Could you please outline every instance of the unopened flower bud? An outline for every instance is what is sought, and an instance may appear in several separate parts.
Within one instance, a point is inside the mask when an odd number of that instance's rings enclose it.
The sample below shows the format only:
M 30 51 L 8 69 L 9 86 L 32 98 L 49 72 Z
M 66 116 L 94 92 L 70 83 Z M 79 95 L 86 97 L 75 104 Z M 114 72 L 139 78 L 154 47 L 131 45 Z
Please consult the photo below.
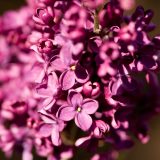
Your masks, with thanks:
M 86 83 L 85 83 L 83 87 L 83 92 L 86 96 L 91 97 L 97 97 L 100 93 L 100 86 L 98 82 L 91 83 L 93 82 L 90 81 Z
M 45 39 L 43 39 L 43 38 L 39 40 L 38 49 L 38 50 L 40 53 L 44 53 L 48 54 L 52 52 L 50 51 L 52 51 L 54 46 L 52 42 L 52 41 Z
M 95 123 L 96 126 L 93 132 L 94 136 L 100 138 L 102 137 L 105 132 L 109 131 L 109 125 L 107 125 L 104 121 L 100 120 L 97 120 Z

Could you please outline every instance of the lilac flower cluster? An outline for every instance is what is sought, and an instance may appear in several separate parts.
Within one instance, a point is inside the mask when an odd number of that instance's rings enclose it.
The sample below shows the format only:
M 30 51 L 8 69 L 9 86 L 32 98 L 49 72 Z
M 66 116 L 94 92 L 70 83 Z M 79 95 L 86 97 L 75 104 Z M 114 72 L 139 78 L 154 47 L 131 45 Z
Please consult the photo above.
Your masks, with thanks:
M 145 11 L 143 7 L 139 6 L 131 16 L 126 15 L 126 10 L 130 10 L 134 4 L 133 0 L 63 0 L 28 0 L 28 5 L 17 11 L 7 11 L 0 19 L 0 44 L 4 47 L 0 47 L 0 130 L 0 149 L 4 152 L 6 156 L 11 156 L 15 152 L 21 152 L 23 160 L 33 160 L 33 149 L 39 157 L 45 157 L 49 160 L 71 159 L 77 156 L 81 150 L 89 155 L 91 160 L 113 160 L 117 158 L 119 150 L 132 147 L 134 143 L 132 136 L 137 137 L 143 144 L 149 141 L 148 128 L 148 120 L 160 111 L 160 87 L 158 78 L 160 61 L 160 37 L 158 36 L 151 38 L 148 33 L 156 27 L 151 22 L 154 13 L 150 10 Z

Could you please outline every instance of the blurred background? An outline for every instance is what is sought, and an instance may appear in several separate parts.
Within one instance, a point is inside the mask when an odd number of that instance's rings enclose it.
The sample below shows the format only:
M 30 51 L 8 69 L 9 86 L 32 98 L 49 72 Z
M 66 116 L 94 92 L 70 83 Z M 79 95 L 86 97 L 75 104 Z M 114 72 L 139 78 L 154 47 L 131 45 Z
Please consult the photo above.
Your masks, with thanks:
M 137 141 L 136 142 L 135 146 L 130 150 L 128 151 L 122 151 L 120 152 L 120 156 L 118 160 L 160 160 L 160 116 L 158 117 L 157 115 L 150 123 L 150 130 L 149 135 L 150 133 L 150 139 L 149 143 L 144 145 Z M 153 10 L 155 15 L 154 16 L 153 21 L 157 26 L 156 30 L 152 32 L 152 36 L 153 35 L 160 33 L 160 1 L 156 0 L 136 0 L 136 7 L 137 5 L 141 5 L 146 9 L 151 9 Z M 24 4 L 25 4 L 25 1 L 23 0 L 8 0 L 4 1 L 0 0 L 0 15 L 1 15 L 7 10 L 13 9 L 17 9 Z M 5 159 L 2 154 L 0 157 L 0 160 L 5 160 Z M 17 157 L 15 157 L 10 160 L 17 160 Z M 35 160 L 40 160 L 36 158 Z

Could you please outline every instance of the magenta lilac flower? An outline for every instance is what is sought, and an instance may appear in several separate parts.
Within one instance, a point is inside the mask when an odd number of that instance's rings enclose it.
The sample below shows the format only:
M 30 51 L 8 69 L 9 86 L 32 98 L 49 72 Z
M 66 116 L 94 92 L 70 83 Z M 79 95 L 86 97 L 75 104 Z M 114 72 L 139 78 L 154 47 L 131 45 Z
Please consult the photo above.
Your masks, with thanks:
M 68 105 L 63 105 L 59 108 L 58 112 L 58 116 L 61 120 L 68 121 L 72 120 L 74 118 L 76 125 L 80 128 L 85 131 L 87 130 L 91 127 L 92 123 L 92 119 L 90 115 L 91 114 L 95 113 L 98 108 L 98 102 L 96 100 L 87 98 L 85 99 L 84 100 L 81 94 L 71 90 L 68 95 L 67 100 L 68 98 Z
M 127 11 L 134 8 L 135 0 L 59 0 L 27 0 L 27 5 L 18 10 L 5 12 L 0 18 L 0 100 L 0 148 L 4 153 L 6 157 L 12 158 L 13 153 L 20 154 L 21 159 L 26 160 L 32 160 L 37 156 L 48 160 L 73 159 L 77 159 L 82 150 L 88 159 L 95 160 L 114 160 L 118 158 L 119 150 L 131 148 L 134 144 L 134 136 L 143 143 L 147 143 L 150 139 L 148 132 L 149 128 L 149 121 L 152 117 L 160 112 L 160 86 L 158 77 L 160 66 L 160 37 L 158 36 L 151 38 L 149 33 L 156 28 L 151 21 L 154 12 L 150 10 L 144 10 L 143 6 L 138 6 L 130 16 Z

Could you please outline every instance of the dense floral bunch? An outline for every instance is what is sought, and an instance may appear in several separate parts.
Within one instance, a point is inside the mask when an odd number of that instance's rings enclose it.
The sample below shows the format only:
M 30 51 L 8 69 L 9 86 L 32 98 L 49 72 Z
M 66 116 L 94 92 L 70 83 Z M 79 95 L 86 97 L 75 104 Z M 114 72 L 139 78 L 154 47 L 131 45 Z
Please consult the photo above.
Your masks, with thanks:
M 10 11 L 5 13 L 0 19 L 0 61 L 0 144 L 0 149 L 8 156 L 12 156 L 13 152 L 22 152 L 22 156 L 23 160 L 33 160 L 32 153 L 34 149 L 38 156 L 46 157 L 49 160 L 70 159 L 83 153 L 87 154 L 87 159 L 98 160 L 111 160 L 116 159 L 119 150 L 132 147 L 134 143 L 132 138 L 134 134 L 142 143 L 148 142 L 149 138 L 147 133 L 148 129 L 148 120 L 160 110 L 160 101 L 159 103 L 160 90 L 159 81 L 157 76 L 159 71 L 160 37 L 149 38 L 148 33 L 156 27 L 150 22 L 154 13 L 150 10 L 145 10 L 140 5 L 131 16 L 125 15 L 125 11 L 131 9 L 134 5 L 134 0 L 44 0 L 28 1 L 28 6 L 24 7 L 18 11 Z

